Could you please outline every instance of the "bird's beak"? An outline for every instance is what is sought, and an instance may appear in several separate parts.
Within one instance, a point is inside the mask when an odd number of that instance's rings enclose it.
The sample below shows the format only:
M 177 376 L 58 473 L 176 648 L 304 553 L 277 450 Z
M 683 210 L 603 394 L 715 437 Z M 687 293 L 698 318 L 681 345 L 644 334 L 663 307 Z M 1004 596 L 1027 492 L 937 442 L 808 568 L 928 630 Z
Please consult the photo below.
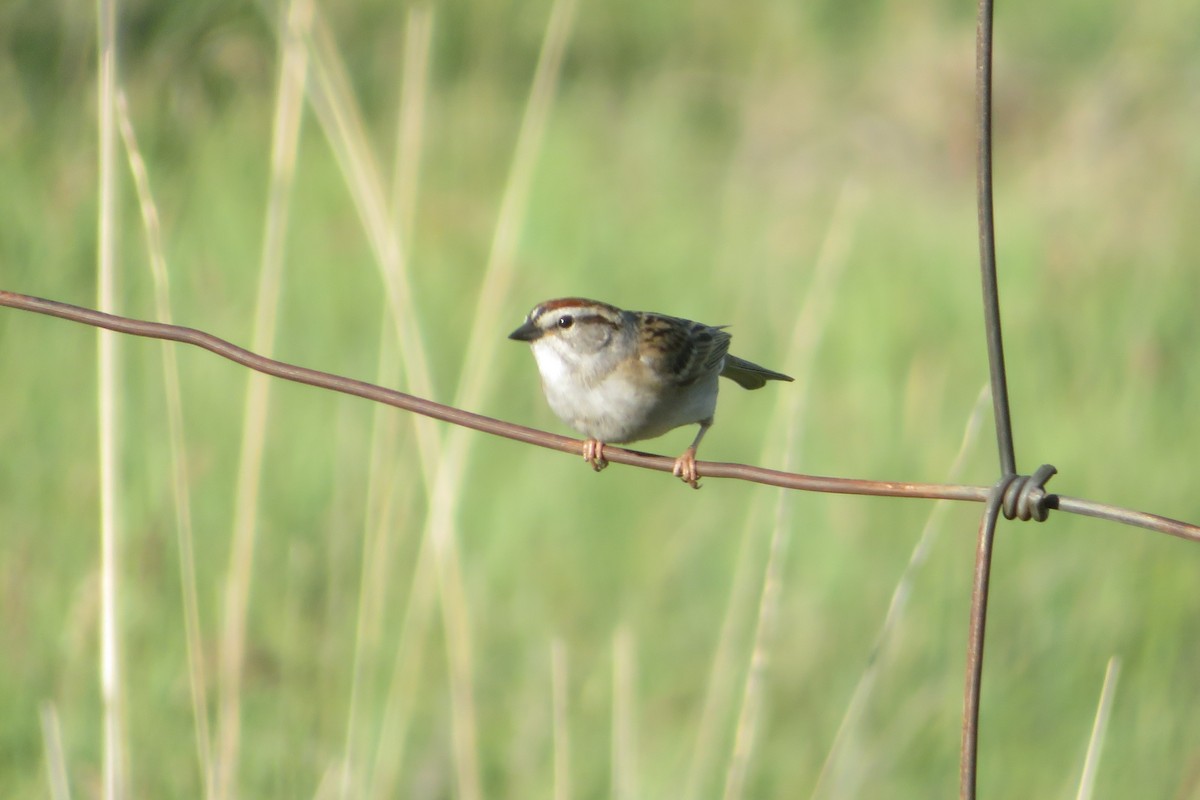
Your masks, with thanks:
M 530 320 L 526 320 L 524 324 L 509 334 L 508 338 L 512 340 L 521 341 L 532 342 L 538 339 L 543 335 L 543 331 L 539 328 Z

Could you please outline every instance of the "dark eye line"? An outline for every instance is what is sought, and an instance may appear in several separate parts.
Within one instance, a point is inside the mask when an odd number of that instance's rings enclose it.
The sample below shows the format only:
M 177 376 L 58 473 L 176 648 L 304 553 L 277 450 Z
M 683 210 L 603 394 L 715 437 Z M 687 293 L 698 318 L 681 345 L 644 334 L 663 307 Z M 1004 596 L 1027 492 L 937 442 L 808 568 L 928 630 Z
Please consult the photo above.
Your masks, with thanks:
M 547 327 L 554 327 L 565 330 L 585 325 L 603 324 L 612 327 L 618 326 L 608 319 L 598 314 L 581 313 L 577 314 L 567 313 L 552 318 Z M 547 325 L 544 322 L 539 324 Z

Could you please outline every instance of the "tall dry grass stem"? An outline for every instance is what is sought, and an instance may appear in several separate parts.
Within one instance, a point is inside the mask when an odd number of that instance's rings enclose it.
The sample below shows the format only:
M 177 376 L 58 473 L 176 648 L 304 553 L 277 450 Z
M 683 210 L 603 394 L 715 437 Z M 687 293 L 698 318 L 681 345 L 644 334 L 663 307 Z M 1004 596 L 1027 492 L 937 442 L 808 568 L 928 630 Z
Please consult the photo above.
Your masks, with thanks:
M 557 77 L 573 13 L 574 0 L 555 0 L 549 17 L 501 205 L 491 251 L 480 286 L 473 328 L 465 351 L 455 405 L 468 408 L 480 403 L 493 371 L 499 310 L 507 306 L 506 297 L 512 282 L 513 257 L 528 201 L 529 187 L 552 101 Z M 467 451 L 471 439 L 462 428 L 449 431 L 446 449 L 433 486 L 425 538 L 432 543 L 443 617 L 450 677 L 454 744 L 459 771 L 459 789 L 464 800 L 475 800 L 482 796 L 478 764 L 470 625 L 457 548 L 457 514 L 461 501 Z
M 416 393 L 435 395 L 408 273 L 408 263 L 401 227 L 394 223 L 412 212 L 400 206 L 405 191 L 415 192 L 416 163 L 397 155 L 396 170 L 413 169 L 411 185 L 397 184 L 393 188 L 394 207 L 389 208 L 377 165 L 334 37 L 323 17 L 316 13 L 309 42 L 314 80 L 309 90 L 312 107 L 339 164 L 379 268 L 407 385 Z M 371 797 L 389 797 L 399 775 L 409 716 L 413 709 L 435 591 L 443 591 L 444 581 L 436 580 L 429 536 L 423 536 L 414 568 L 412 584 L 384 710 L 369 791 Z M 431 419 L 414 419 L 420 467 L 430 505 L 438 466 L 442 461 L 442 444 Z M 457 743 L 453 751 L 460 790 L 468 797 L 478 796 L 477 756 L 472 745 L 468 754 Z M 410 16 L 409 44 L 431 33 L 431 19 Z M 407 64 L 421 56 L 419 43 L 406 53 Z M 419 118 L 409 115 L 400 135 L 403 139 L 405 126 L 419 126 Z M 461 732 L 463 719 L 456 717 L 455 728 Z M 418 103 L 414 95 L 401 103 Z M 462 740 L 461 733 L 455 733 L 456 743 Z M 445 558 L 457 558 L 452 550 Z M 413 72 L 406 68 L 407 81 Z M 417 147 L 408 138 L 408 147 Z
M 783 580 L 783 569 L 790 537 L 787 528 L 790 523 L 790 511 L 787 493 L 780 493 L 776 506 L 774 521 L 758 609 L 749 662 L 743 686 L 731 751 L 727 762 L 723 794 L 724 800 L 737 800 L 745 796 L 745 788 L 759 727 L 767 670 Z
M 127 793 L 126 774 L 128 753 L 122 721 L 123 702 L 118 597 L 120 520 L 117 455 L 119 433 L 117 404 L 118 336 L 102 329 L 97 336 L 98 424 L 99 445 L 101 584 L 100 613 L 101 644 L 100 663 L 100 689 L 103 714 L 103 796 L 109 800 L 125 797 Z M 116 128 L 114 120 L 117 52 L 115 0 L 98 0 L 98 124 L 99 146 L 98 182 L 97 303 L 99 310 L 116 312 Z
M 412 574 L 412 583 L 407 599 L 385 699 L 368 796 L 380 800 L 398 796 L 397 786 L 406 750 L 409 727 L 419 696 L 421 677 L 436 593 L 435 576 L 431 563 L 431 549 L 426 538 L 422 542 Z
M 1090 800 L 1094 796 L 1096 777 L 1098 770 L 1111 715 L 1112 706 L 1119 677 L 1121 665 L 1120 658 L 1114 655 L 1109 659 L 1106 669 L 1101 692 L 1092 728 L 1084 763 L 1075 800 Z
M 70 800 L 70 786 L 63 746 L 61 725 L 56 706 L 50 702 L 45 702 L 40 706 L 39 715 L 45 759 L 47 783 L 51 800 Z
M 310 34 L 306 40 L 311 60 L 312 80 L 309 86 L 309 100 L 342 172 L 379 269 L 404 371 L 406 384 L 413 393 L 435 396 L 419 314 L 410 284 L 405 249 L 401 240 L 401 233 L 392 222 L 393 213 L 387 202 L 380 171 L 332 31 L 318 8 L 314 13 Z M 427 486 L 431 485 L 440 459 L 441 443 L 436 428 L 429 420 L 413 419 L 422 471 Z
M 812 791 L 812 797 L 841 797 L 859 793 L 854 783 L 862 774 L 861 764 L 855 761 L 853 744 L 859 732 L 868 701 L 883 667 L 885 650 L 904 618 L 917 571 L 924 564 L 942 526 L 949 507 L 948 501 L 935 501 L 905 568 L 902 572 L 893 591 L 886 614 L 874 641 Z M 961 476 L 970 453 L 974 451 L 986 412 L 991 400 L 989 385 L 983 384 L 971 412 L 968 416 L 958 452 L 948 472 L 948 480 L 955 480 Z
M 241 735 L 241 697 L 247 618 L 256 541 L 259 494 L 271 384 L 261 375 L 251 375 L 247 383 L 239 460 L 237 470 L 232 540 L 224 593 L 224 618 L 219 650 L 217 797 L 236 797 Z M 311 21 L 312 0 L 295 0 L 287 5 L 274 114 L 268 196 L 252 341 L 257 352 L 273 353 L 277 324 L 277 312 L 283 270 L 286 237 L 308 59 L 303 37 Z
M 798 448 L 797 421 L 803 419 L 812 365 L 827 322 L 829 310 L 835 307 L 833 296 L 839 282 L 862 203 L 862 192 L 855 186 L 847 182 L 840 193 L 815 265 L 812 281 L 798 312 L 785 360 L 790 364 L 798 364 L 796 393 L 779 401 L 770 427 L 784 427 L 788 433 L 779 441 L 784 443 L 784 457 Z M 732 704 L 734 691 L 733 675 L 738 655 L 736 643 L 745 638 L 745 599 L 751 596 L 753 573 L 751 568 L 752 534 L 757 525 L 751 517 L 744 530 L 734 577 L 709 675 L 708 684 L 681 796 L 688 800 L 701 794 L 708 766 L 713 762 L 721 724 Z M 773 532 L 768 553 L 781 554 L 783 545 Z M 773 568 L 769 555 L 762 580 L 764 586 Z M 760 620 L 764 610 L 760 602 Z
M 206 799 L 215 797 L 214 767 L 211 752 L 212 742 L 209 727 L 208 682 L 202 645 L 191 507 L 190 481 L 183 430 L 182 396 L 176 348 L 165 342 L 161 349 L 168 424 L 172 489 L 175 506 L 176 537 L 178 545 L 185 641 L 197 753 Z M 134 184 L 140 210 L 154 289 L 155 310 L 159 321 L 172 322 L 169 275 L 162 239 L 160 218 L 151 188 L 147 167 L 138 145 L 124 90 L 117 92 L 118 123 Z
M 839 285 L 863 201 L 862 189 L 851 180 L 843 184 L 818 256 L 811 284 L 799 311 L 792 335 L 787 361 L 796 364 L 797 391 L 790 397 L 781 393 L 772 427 L 783 429 L 783 469 L 790 470 L 801 457 L 804 447 L 801 423 L 807 418 L 807 407 L 811 393 L 813 365 L 835 304 L 832 299 Z M 727 800 L 737 800 L 744 796 L 750 761 L 756 744 L 766 686 L 766 676 L 782 588 L 786 554 L 790 537 L 792 494 L 780 492 L 776 497 L 770 544 L 762 582 L 749 662 L 743 686 L 731 752 L 727 763 L 723 797 Z
M 392 327 L 406 384 L 415 394 L 435 395 L 417 308 L 410 285 L 405 237 L 415 202 L 420 133 L 424 111 L 424 84 L 432 30 L 432 12 L 421 6 L 410 13 L 406 38 L 404 90 L 401 103 L 400 148 L 395 164 L 396 176 L 389 208 L 377 164 L 335 38 L 320 11 L 315 12 L 307 42 L 313 75 L 308 98 L 341 170 L 380 271 L 387 306 L 385 316 Z M 390 682 L 366 793 L 373 797 L 391 797 L 401 768 L 408 721 L 414 705 L 435 590 L 429 543 L 423 538 L 413 571 L 413 580 Z M 442 443 L 431 419 L 414 418 L 419 464 L 426 492 L 431 492 L 442 451 Z M 456 753 L 456 769 L 462 786 L 478 782 L 463 775 L 471 770 Z
M 393 792 L 391 786 L 405 755 L 401 736 L 395 732 L 396 725 L 407 725 L 407 718 L 393 721 L 386 716 L 392 705 L 385 704 L 374 758 L 367 757 L 365 722 L 359 721 L 369 667 L 379 658 L 382 620 L 389 580 L 390 556 L 395 544 L 394 512 L 398 474 L 397 415 L 383 407 L 377 407 L 373 415 L 359 598 L 351 692 L 340 797 L 375 795 L 377 774 L 382 770 L 387 793 Z M 401 263 L 408 263 L 411 228 L 416 204 L 433 16 L 427 5 L 409 8 L 405 32 L 397 141 L 393 175 L 391 220 L 399 235 Z M 377 378 L 380 385 L 394 385 L 400 381 L 399 359 L 393 348 L 393 338 L 385 307 L 381 329 Z M 424 637 L 414 643 L 416 661 L 423 659 Z
M 393 565 L 391 559 L 395 546 L 396 510 L 407 506 L 402 502 L 396 503 L 399 492 L 411 492 L 411 486 L 400 480 L 400 456 L 397 444 L 398 416 L 381 406 L 374 410 L 366 492 L 358 604 L 350 696 L 348 706 L 345 743 L 339 797 L 364 796 L 373 779 L 373 771 L 366 753 L 367 721 L 360 719 L 366 688 L 373 674 L 371 668 L 379 658 L 384 614 Z M 399 360 L 393 348 L 390 324 L 381 326 L 379 356 L 376 374 L 381 385 L 393 385 L 399 378 Z M 386 757 L 399 763 L 403 758 L 403 748 L 392 745 Z M 382 735 L 377 744 L 383 746 Z
M 636 641 L 628 622 L 622 622 L 613 635 L 612 736 L 611 746 L 612 794 L 613 800 L 633 800 L 639 796 L 638 776 L 637 675 L 637 658 Z
M 431 49 L 433 34 L 434 15 L 430 5 L 418 4 L 409 8 L 406 14 L 400 100 L 398 104 L 398 113 L 394 154 L 391 203 L 393 225 L 399 232 L 405 252 L 405 263 L 412 248 L 412 242 L 415 232 L 413 222 L 417 205 L 421 157 L 424 137 Z
M 551 642 L 550 653 L 550 661 L 553 745 L 553 800 L 569 800 L 571 796 L 571 769 L 569 715 L 568 710 L 568 658 L 566 644 L 561 638 L 556 638 Z

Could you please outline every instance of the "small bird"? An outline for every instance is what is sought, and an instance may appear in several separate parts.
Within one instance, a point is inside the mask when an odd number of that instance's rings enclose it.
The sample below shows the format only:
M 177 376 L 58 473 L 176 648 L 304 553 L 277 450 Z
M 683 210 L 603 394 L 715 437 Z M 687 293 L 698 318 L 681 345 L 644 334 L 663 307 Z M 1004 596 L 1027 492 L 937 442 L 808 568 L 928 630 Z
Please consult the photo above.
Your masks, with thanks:
M 688 423 L 701 426 L 690 447 L 675 461 L 673 474 L 698 489 L 697 447 L 713 421 L 720 375 L 750 390 L 762 388 L 768 380 L 793 381 L 790 377 L 728 354 L 731 336 L 718 327 L 660 314 L 622 310 L 609 304 L 581 298 L 563 298 L 544 302 L 532 308 L 523 324 L 509 335 L 510 339 L 530 343 L 541 377 L 543 390 L 550 407 L 563 422 L 586 437 L 581 454 L 598 472 L 608 464 L 603 452 L 606 443 L 623 444 L 656 437 Z

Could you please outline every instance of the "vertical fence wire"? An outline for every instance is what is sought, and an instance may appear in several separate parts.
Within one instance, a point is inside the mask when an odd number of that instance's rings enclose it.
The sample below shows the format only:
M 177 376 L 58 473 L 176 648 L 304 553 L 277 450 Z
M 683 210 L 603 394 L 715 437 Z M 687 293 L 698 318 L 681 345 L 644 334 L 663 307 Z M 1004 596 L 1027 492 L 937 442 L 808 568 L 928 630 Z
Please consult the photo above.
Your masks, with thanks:
M 1001 329 L 995 250 L 992 175 L 992 133 L 991 128 L 993 5 L 992 0 L 979 0 L 976 45 L 977 172 L 978 220 L 983 304 L 995 420 L 1001 470 L 1003 475 L 1014 475 L 1016 468 Z
M 1005 496 L 1016 475 L 1016 467 L 1002 338 L 995 250 L 992 168 L 992 133 L 991 129 L 993 10 L 993 0 L 979 0 L 976 37 L 977 193 L 977 207 L 983 306 L 1001 480 L 992 490 L 980 522 L 974 574 L 965 670 L 965 681 L 960 758 L 960 797 L 964 800 L 974 800 L 976 793 L 980 698 L 990 576 L 996 526 Z
M 977 209 L 983 306 L 997 443 L 1002 475 L 1013 475 L 1016 471 L 1000 321 L 998 286 L 996 271 L 992 175 L 991 108 L 993 7 L 992 0 L 979 0 L 976 36 L 977 193 Z M 1000 492 L 993 491 L 981 518 L 975 564 L 965 671 L 965 681 L 960 758 L 960 799 L 974 800 L 976 793 L 979 712 L 989 583 L 995 530 L 1000 509 Z
M 976 780 L 978 745 L 978 729 L 987 608 L 990 580 L 990 573 L 995 531 L 1001 507 L 1003 488 L 1003 482 L 994 489 L 981 518 L 974 574 L 966 664 L 966 674 L 960 757 L 960 799 L 974 800 L 976 793 Z

